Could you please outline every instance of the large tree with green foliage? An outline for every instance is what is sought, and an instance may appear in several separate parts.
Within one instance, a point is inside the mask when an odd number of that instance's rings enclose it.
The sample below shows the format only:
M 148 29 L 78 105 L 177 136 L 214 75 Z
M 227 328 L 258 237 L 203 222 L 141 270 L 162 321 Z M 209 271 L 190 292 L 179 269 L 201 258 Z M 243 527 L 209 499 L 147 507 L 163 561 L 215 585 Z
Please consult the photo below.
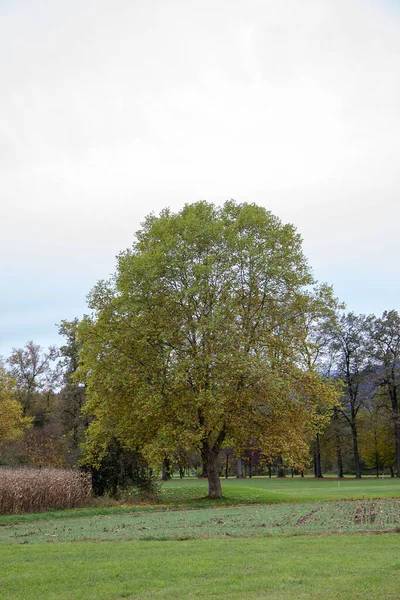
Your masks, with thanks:
M 164 210 L 158 217 L 151 215 L 146 218 L 132 248 L 119 255 L 116 273 L 110 281 L 97 283 L 90 296 L 91 316 L 86 316 L 80 326 L 80 340 L 82 344 L 80 376 L 87 382 L 87 409 L 95 417 L 89 426 L 87 446 L 89 457 L 98 461 L 113 436 L 127 448 L 140 450 L 151 462 L 158 463 L 174 449 L 195 447 L 200 453 L 207 469 L 210 497 L 222 496 L 217 464 L 218 455 L 223 443 L 233 445 L 240 451 L 249 439 L 255 439 L 265 455 L 280 455 L 284 461 L 293 464 L 304 462 L 313 425 L 321 419 L 317 406 L 335 401 L 336 392 L 333 386 L 323 382 L 313 370 L 302 365 L 302 350 L 310 315 L 320 316 L 334 304 L 329 288 L 313 291 L 314 282 L 301 247 L 301 239 L 292 225 L 286 225 L 262 207 L 230 201 L 220 208 L 203 201 L 186 206 L 177 214 Z

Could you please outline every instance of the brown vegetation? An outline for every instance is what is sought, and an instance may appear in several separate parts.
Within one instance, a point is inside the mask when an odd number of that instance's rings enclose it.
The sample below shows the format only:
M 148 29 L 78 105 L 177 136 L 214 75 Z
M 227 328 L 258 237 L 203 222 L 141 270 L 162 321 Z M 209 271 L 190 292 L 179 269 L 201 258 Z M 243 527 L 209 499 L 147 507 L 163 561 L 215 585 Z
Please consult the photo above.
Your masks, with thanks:
M 38 512 L 51 509 L 60 509 L 81 507 L 87 505 L 91 499 L 91 479 L 90 475 L 74 470 L 50 468 L 33 469 L 25 468 L 0 468 L 0 514 L 16 514 L 32 512 Z

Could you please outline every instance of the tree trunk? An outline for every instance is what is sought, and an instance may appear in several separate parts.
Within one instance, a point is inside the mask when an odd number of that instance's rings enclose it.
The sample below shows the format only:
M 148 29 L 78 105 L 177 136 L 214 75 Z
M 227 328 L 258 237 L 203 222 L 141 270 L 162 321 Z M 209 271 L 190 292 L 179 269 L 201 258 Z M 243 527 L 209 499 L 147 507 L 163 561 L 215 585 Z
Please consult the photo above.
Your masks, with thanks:
M 391 395 L 392 408 L 392 412 L 394 431 L 395 442 L 396 460 L 396 477 L 400 478 L 400 419 L 398 406 L 397 399 L 397 393 Z
M 343 478 L 344 474 L 343 471 L 343 467 L 342 454 L 340 446 L 338 446 L 337 449 L 337 468 L 338 478 Z
M 168 458 L 164 458 L 162 465 L 162 480 L 165 481 L 171 479 L 170 466 L 170 462 Z
M 268 463 L 268 475 L 270 479 L 272 476 L 272 464 L 270 463 Z
M 279 478 L 283 478 L 286 476 L 284 466 L 283 468 L 282 462 L 282 458 L 279 456 L 277 459 L 277 477 Z
M 315 443 L 314 458 L 314 473 L 316 478 L 323 478 L 321 466 L 320 442 L 319 436 L 318 432 L 316 435 Z
M 343 471 L 342 448 L 342 440 L 339 431 L 339 416 L 337 408 L 334 408 L 333 418 L 335 425 L 335 443 L 337 459 L 337 470 L 338 478 L 343 478 Z
M 375 461 L 376 473 L 376 477 L 379 478 L 379 469 L 380 465 L 378 447 L 378 443 L 376 430 L 374 433 L 374 437 L 375 455 Z
M 214 450 L 209 450 L 207 457 L 207 463 L 208 485 L 208 497 L 218 499 L 222 498 L 222 489 L 219 475 L 218 462 L 218 452 L 212 451 Z
M 361 475 L 360 462 L 358 448 L 358 439 L 357 430 L 355 422 L 355 415 L 353 419 L 352 417 L 351 427 L 353 443 L 353 453 L 354 457 L 355 473 L 356 479 L 361 479 Z
M 202 464 L 202 473 L 201 477 L 203 478 L 207 478 L 208 477 L 207 468 L 207 448 L 202 448 L 201 452 Z
M 242 459 L 239 455 L 239 457 L 237 461 L 237 478 L 242 479 L 243 477 L 242 463 Z
M 212 446 L 210 446 L 209 439 L 205 438 L 202 443 L 201 454 L 203 461 L 203 469 L 205 469 L 207 473 L 208 483 L 208 497 L 215 499 L 222 499 L 222 489 L 220 479 L 220 473 L 218 461 L 219 452 L 226 436 L 225 426 L 219 433 Z

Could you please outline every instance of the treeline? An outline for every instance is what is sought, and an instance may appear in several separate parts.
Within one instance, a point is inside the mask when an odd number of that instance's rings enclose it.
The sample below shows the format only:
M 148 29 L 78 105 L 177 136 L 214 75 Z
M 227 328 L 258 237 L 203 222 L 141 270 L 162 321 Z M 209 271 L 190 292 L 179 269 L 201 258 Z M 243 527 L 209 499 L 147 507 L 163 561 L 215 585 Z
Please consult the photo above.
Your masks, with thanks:
M 311 349 L 309 364 L 326 379 L 336 381 L 341 390 L 340 402 L 331 409 L 329 423 L 318 431 L 311 449 L 315 477 L 323 477 L 323 473 L 336 473 L 339 478 L 348 473 L 360 478 L 363 472 L 374 473 L 378 476 L 386 471 L 392 476 L 400 476 L 400 427 L 398 398 L 400 390 L 398 378 L 400 366 L 400 318 L 397 311 L 392 310 L 383 312 L 382 317 L 359 315 L 352 312 L 336 314 L 334 318 L 328 318 L 317 324 L 310 333 Z
M 358 478 L 364 473 L 374 473 L 378 476 L 385 472 L 393 476 L 400 476 L 400 419 L 399 415 L 400 333 L 400 317 L 396 310 L 383 312 L 382 317 L 358 315 L 351 312 L 324 319 L 310 328 L 308 343 L 305 349 L 309 366 L 341 387 L 341 401 L 321 421 L 322 425 L 311 446 L 309 467 L 317 478 L 332 472 L 341 477 L 349 473 Z M 92 416 L 85 413 L 86 389 L 76 376 L 80 362 L 78 332 L 79 321 L 75 320 L 60 323 L 59 332 L 65 341 L 61 346 L 45 349 L 31 341 L 22 348 L 16 348 L 2 361 L 0 369 L 0 399 L 3 411 L 3 424 L 0 430 L 0 464 L 9 466 L 22 465 L 37 467 L 85 467 L 85 433 Z M 95 492 L 116 494 L 118 489 L 130 483 L 148 486 L 154 475 L 147 465 L 146 456 L 125 449 L 115 440 L 110 444 L 102 463 L 91 467 Z M 238 451 L 228 444 L 220 450 L 218 466 L 221 477 L 304 473 L 304 466 L 288 462 L 281 456 L 266 457 L 251 439 Z M 167 480 L 172 474 L 206 476 L 205 466 L 199 453 L 192 449 L 178 448 L 164 457 L 162 468 L 162 477 Z M 7 417 L 6 402 L 18 403 L 20 414 L 19 425 Z
M 315 475 L 321 478 L 323 467 L 330 472 L 336 468 L 337 476 L 343 476 L 343 472 L 353 472 L 358 479 L 364 468 L 373 469 L 377 476 L 386 469 L 393 475 L 400 477 L 400 431 L 399 408 L 400 329 L 400 318 L 397 310 L 383 312 L 382 317 L 359 315 L 348 313 L 337 318 L 327 327 L 323 328 L 319 334 L 323 354 L 320 366 L 325 376 L 337 379 L 343 387 L 340 405 L 333 409 L 328 427 L 317 435 L 314 446 L 314 461 Z
M 82 456 L 81 446 L 84 440 L 84 432 L 88 423 L 88 418 L 82 411 L 86 398 L 84 385 L 74 381 L 73 377 L 79 365 L 79 349 L 77 339 L 78 318 L 70 322 L 64 320 L 59 327 L 59 334 L 65 338 L 65 343 L 59 347 L 52 346 L 46 349 L 30 340 L 23 348 L 14 348 L 9 357 L 4 358 L 1 365 L 2 381 L 8 381 L 8 386 L 12 391 L 14 399 L 18 401 L 25 424 L 22 428 L 22 435 L 16 436 L 1 445 L 0 458 L 2 464 L 13 465 L 19 464 L 37 467 L 51 466 L 56 467 L 73 467 L 78 465 Z

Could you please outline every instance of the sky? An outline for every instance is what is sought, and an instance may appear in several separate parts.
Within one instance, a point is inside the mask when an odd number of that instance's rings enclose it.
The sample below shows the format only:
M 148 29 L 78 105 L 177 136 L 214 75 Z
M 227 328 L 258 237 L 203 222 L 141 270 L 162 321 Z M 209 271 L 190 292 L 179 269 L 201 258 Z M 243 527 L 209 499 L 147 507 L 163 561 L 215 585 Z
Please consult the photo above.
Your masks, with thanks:
M 177 212 L 185 204 L 202 199 L 219 204 L 229 199 L 260 204 L 285 221 L 293 223 L 304 239 L 304 250 L 317 280 L 328 282 L 350 311 L 380 314 L 387 309 L 400 309 L 400 201 L 400 3 L 393 0 L 246 0 L 35 0 L 0 0 L 0 356 L 32 339 L 43 346 L 62 343 L 55 324 L 87 313 L 86 296 L 94 284 L 115 271 L 115 255 L 131 245 L 145 215 L 168 207 Z

